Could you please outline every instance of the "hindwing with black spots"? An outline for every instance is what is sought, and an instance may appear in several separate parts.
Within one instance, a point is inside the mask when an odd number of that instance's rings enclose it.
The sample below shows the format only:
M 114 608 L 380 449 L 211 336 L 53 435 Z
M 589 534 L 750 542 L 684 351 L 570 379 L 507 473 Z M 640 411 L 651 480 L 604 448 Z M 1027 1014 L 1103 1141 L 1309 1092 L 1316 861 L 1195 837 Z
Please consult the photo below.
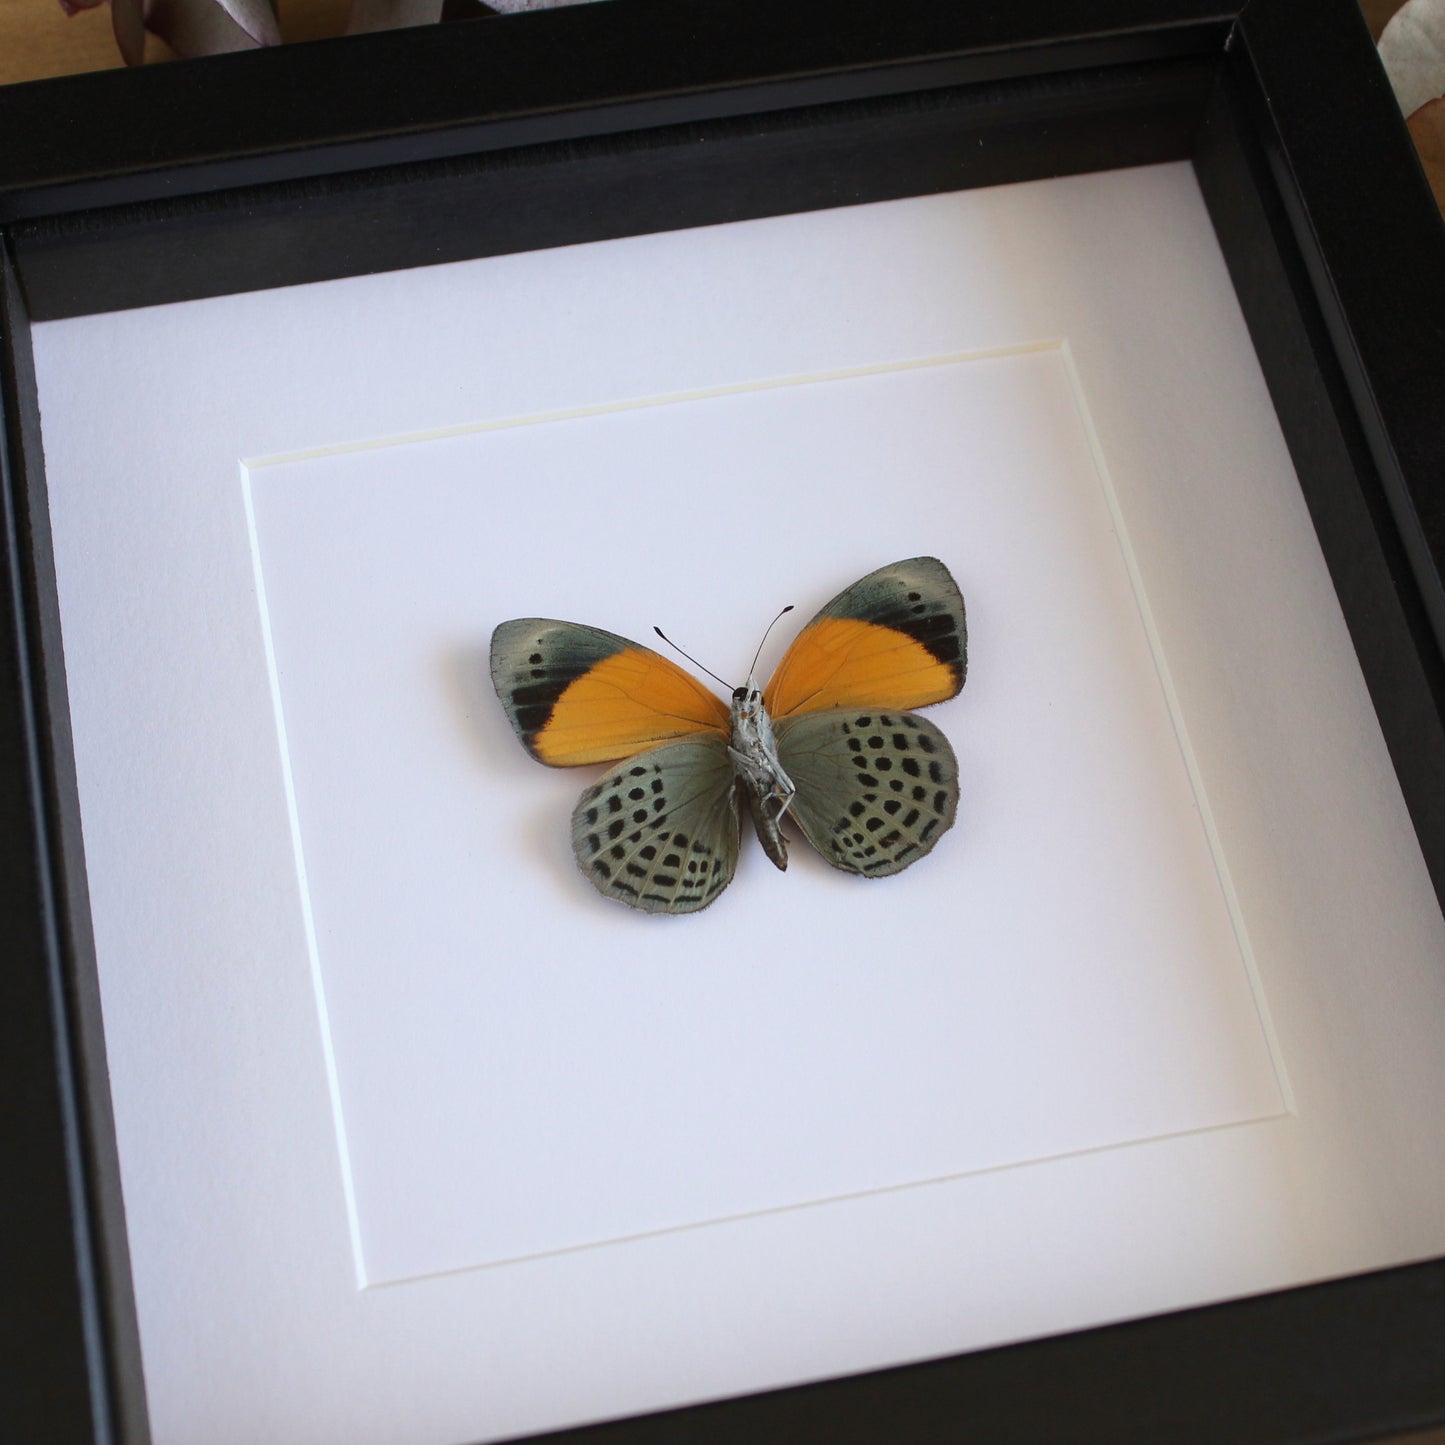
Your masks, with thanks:
M 573 849 L 580 869 L 601 893 L 647 912 L 688 913 L 707 907 L 732 878 L 739 853 L 740 833 L 736 772 L 724 740 L 704 737 L 666 744 L 628 759 L 583 792 L 572 816 Z
M 930 722 L 913 714 L 839 710 L 801 715 L 777 724 L 778 754 L 798 790 L 790 814 L 815 849 L 834 867 L 868 877 L 882 877 L 898 872 L 929 852 L 955 820 L 958 801 L 957 763 L 946 737 Z

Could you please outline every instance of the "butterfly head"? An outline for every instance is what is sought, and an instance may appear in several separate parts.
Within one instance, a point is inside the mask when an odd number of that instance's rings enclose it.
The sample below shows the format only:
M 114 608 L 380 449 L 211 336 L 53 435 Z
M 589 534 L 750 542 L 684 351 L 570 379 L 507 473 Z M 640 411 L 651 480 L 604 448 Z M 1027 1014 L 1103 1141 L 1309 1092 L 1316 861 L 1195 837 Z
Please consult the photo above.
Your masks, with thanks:
M 747 683 L 734 689 L 730 700 L 732 746 L 739 751 L 764 759 L 777 766 L 776 745 L 772 722 L 765 703 L 763 691 L 751 675 Z
M 732 704 L 735 713 L 739 708 L 752 710 L 753 712 L 762 707 L 762 694 L 756 683 L 756 679 L 750 676 L 747 683 L 734 689 L 732 693 Z
M 771 736 L 772 729 L 761 690 L 751 676 L 747 683 L 732 690 L 730 710 L 732 734 L 736 745 L 740 736 Z

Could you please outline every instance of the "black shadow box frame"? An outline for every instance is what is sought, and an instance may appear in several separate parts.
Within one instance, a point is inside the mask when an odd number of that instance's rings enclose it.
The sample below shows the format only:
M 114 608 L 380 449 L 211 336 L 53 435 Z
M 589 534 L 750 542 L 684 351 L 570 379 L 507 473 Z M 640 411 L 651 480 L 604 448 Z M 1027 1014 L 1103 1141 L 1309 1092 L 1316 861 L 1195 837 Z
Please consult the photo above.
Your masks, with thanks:
M 0 1106 L 10 1180 L 1 1196 L 6 1437 L 17 1440 L 139 1443 L 149 1439 L 95 973 L 28 326 L 30 322 L 547 246 L 1181 158 L 1192 161 L 1259 355 L 1437 893 L 1445 882 L 1445 234 L 1353 0 L 1041 0 L 1011 8 L 922 0 L 614 0 L 595 5 L 0 89 L 0 329 L 3 333 L 3 670 L 0 674 Z M 1368 1438 L 1445 1420 L 1445 1259 L 1247 1300 L 552 1436 L 601 1441 L 1317 1441 Z

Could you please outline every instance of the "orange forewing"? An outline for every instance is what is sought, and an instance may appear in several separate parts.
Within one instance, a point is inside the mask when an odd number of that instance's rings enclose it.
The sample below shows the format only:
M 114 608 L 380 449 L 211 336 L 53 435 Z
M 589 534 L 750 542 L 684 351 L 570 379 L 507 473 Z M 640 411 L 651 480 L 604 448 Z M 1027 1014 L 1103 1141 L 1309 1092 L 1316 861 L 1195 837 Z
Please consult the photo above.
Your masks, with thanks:
M 924 645 L 894 628 L 850 617 L 818 616 L 792 643 L 765 690 L 765 703 L 774 721 L 799 713 L 837 707 L 865 707 L 909 710 L 950 699 L 959 690 L 958 670 L 937 659 Z
M 668 740 L 704 732 L 728 733 L 729 711 L 727 704 L 681 669 L 654 652 L 634 645 L 601 660 L 567 686 L 555 703 L 545 724 L 530 742 L 538 759 L 553 766 L 571 766 L 611 761 Z

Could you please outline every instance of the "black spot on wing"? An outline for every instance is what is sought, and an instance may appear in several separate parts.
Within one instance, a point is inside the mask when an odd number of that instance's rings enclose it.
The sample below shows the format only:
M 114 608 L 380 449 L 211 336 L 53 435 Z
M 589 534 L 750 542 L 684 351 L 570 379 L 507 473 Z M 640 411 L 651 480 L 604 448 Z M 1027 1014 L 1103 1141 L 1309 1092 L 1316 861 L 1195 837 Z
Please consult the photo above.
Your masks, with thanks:
M 950 667 L 960 686 L 963 681 L 966 643 L 961 605 L 957 612 L 942 606 L 934 610 L 926 610 L 920 615 L 917 607 L 885 604 L 871 613 L 866 620 L 902 633 L 923 646 L 935 660 Z
M 739 845 L 736 776 L 723 739 L 684 739 L 648 751 L 582 793 L 572 817 L 573 850 L 583 873 L 600 893 L 646 912 L 685 913 L 706 907 L 732 878 Z M 606 817 L 615 804 L 637 826 L 624 839 L 621 817 L 605 827 L 593 828 L 588 814 Z M 648 777 L 655 816 L 630 798 L 639 777 Z

